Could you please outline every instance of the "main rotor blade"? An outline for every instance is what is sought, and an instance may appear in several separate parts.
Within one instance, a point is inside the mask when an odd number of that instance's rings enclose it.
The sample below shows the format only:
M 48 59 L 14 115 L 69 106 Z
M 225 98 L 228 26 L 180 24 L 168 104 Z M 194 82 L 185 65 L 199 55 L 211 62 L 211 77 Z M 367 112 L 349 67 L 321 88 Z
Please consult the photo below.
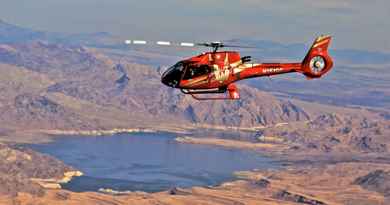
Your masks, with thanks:
M 146 41 L 140 40 L 136 40 L 132 42 L 134 43 L 133 44 L 145 45 L 148 43 Z
M 125 44 L 130 45 L 153 45 L 164 46 L 183 47 L 202 47 L 221 48 L 246 48 L 255 49 L 256 47 L 249 46 L 243 45 L 237 45 L 225 44 L 219 41 L 211 42 L 200 43 L 182 42 L 159 41 L 154 41 L 136 40 L 127 40 L 126 39 Z
M 152 45 L 167 46 L 184 47 L 194 47 L 198 44 L 194 43 L 186 42 L 182 42 L 176 43 L 178 42 L 160 41 L 156 41 L 150 42 L 142 40 L 127 40 L 126 39 L 125 44 L 130 45 Z
M 234 48 L 248 48 L 255 49 L 259 47 L 250 46 L 240 45 L 234 45 L 224 44 L 223 47 Z

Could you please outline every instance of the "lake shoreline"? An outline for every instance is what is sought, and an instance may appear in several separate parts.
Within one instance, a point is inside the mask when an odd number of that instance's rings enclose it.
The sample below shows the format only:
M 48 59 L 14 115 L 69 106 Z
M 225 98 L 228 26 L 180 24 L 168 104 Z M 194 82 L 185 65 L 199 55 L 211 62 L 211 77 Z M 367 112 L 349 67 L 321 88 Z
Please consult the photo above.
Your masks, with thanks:
M 295 179 L 301 179 L 305 177 L 310 177 L 314 180 L 328 180 L 343 179 L 342 176 L 331 177 L 327 175 L 307 175 L 321 167 L 329 167 L 331 174 L 333 169 L 341 169 L 347 172 L 362 166 L 368 163 L 371 159 L 364 159 L 359 156 L 354 157 L 355 162 L 349 162 L 350 156 L 335 155 L 331 157 L 321 154 L 309 153 L 301 154 L 298 152 L 295 154 L 286 154 L 291 146 L 282 142 L 273 142 L 269 143 L 265 142 L 254 143 L 250 142 L 213 138 L 205 138 L 189 137 L 182 133 L 174 133 L 178 136 L 173 140 L 181 144 L 206 145 L 226 148 L 236 150 L 251 150 L 281 161 L 282 163 L 286 162 L 281 169 L 275 170 L 246 170 L 234 172 L 237 179 L 225 181 L 218 185 L 214 186 L 193 186 L 189 188 L 179 188 L 165 189 L 159 192 L 150 193 L 139 191 L 118 190 L 107 187 L 103 187 L 93 192 L 84 192 L 82 193 L 72 192 L 62 189 L 46 189 L 50 193 L 60 193 L 64 192 L 70 195 L 83 198 L 92 195 L 98 196 L 105 200 L 118 200 L 122 199 L 127 202 L 136 199 L 140 199 L 138 197 L 162 200 L 167 199 L 174 195 L 187 196 L 195 200 L 203 200 L 197 193 L 202 193 L 206 195 L 216 193 L 223 198 L 230 196 L 230 189 L 234 189 L 237 195 L 246 202 L 251 201 L 251 199 L 246 197 L 248 193 L 245 190 L 254 185 L 262 187 L 260 190 L 267 190 L 264 196 L 256 200 L 264 202 L 273 201 L 288 200 L 291 198 L 275 198 L 278 194 L 283 193 L 310 201 L 328 204 L 341 204 L 347 200 L 351 200 L 350 196 L 339 194 L 335 192 L 313 192 L 309 189 L 298 185 L 291 186 Z M 101 135 L 95 135 L 95 137 L 103 136 L 108 133 L 108 137 L 115 137 L 116 134 L 126 133 L 125 131 L 129 131 L 128 134 L 142 133 L 147 134 L 159 133 L 148 130 L 132 129 L 130 130 L 115 130 L 119 133 L 109 132 L 101 132 Z M 368 196 L 366 191 L 351 185 L 343 185 L 348 189 L 353 189 L 354 196 L 361 195 Z M 49 132 L 54 135 L 52 139 L 56 141 L 56 138 L 73 132 L 57 132 Z M 384 199 L 379 195 L 375 194 L 366 199 L 372 201 L 383 201 Z M 390 169 L 388 166 L 380 162 L 375 163 L 373 162 L 378 169 Z M 296 175 L 293 170 L 298 170 L 303 174 Z M 281 180 L 271 178 L 276 175 L 281 177 Z M 358 177 L 363 175 L 353 175 L 352 172 L 350 177 Z M 85 134 L 91 134 L 97 132 L 82 132 Z M 332 193 L 336 198 L 329 197 Z M 91 136 L 93 135 L 83 135 L 80 137 Z M 273 193 L 273 195 L 266 195 L 269 193 Z M 310 196 L 305 193 L 312 193 Z
M 115 186 L 123 187 L 123 183 L 116 181 L 106 181 L 111 178 L 116 180 L 115 172 L 103 176 L 95 172 L 86 171 L 86 168 L 93 166 L 102 167 L 108 166 L 109 169 L 116 170 L 115 163 L 109 166 L 107 164 L 106 159 L 110 159 L 111 155 L 121 162 L 119 173 L 128 170 L 136 177 L 138 172 L 143 173 L 139 179 L 141 183 L 147 172 L 156 172 L 163 176 L 170 178 L 176 177 L 176 171 L 172 170 L 167 170 L 167 167 L 155 168 L 151 164 L 144 168 L 141 168 L 145 165 L 140 164 L 135 167 L 127 165 L 128 166 L 122 167 L 126 164 L 149 163 L 143 162 L 142 157 L 136 157 L 135 162 L 131 161 L 134 157 L 130 158 L 126 156 L 143 156 L 146 155 L 133 150 L 140 150 L 140 147 L 144 147 L 142 152 L 149 152 L 150 149 L 155 151 L 148 154 L 147 160 L 158 155 L 170 158 L 168 165 L 182 164 L 177 172 L 180 185 L 186 187 L 193 186 L 191 181 L 194 181 L 194 185 L 214 185 L 235 179 L 233 173 L 236 171 L 257 169 L 263 167 L 273 167 L 277 165 L 270 161 L 275 161 L 268 156 L 253 152 L 251 150 L 237 149 L 234 151 L 227 149 L 222 149 L 217 146 L 198 146 L 176 142 L 175 135 L 170 134 L 145 132 L 137 132 L 125 134 L 121 134 L 111 135 L 104 137 L 97 136 L 93 138 L 85 138 L 85 136 L 62 137 L 56 136 L 51 144 L 31 145 L 37 151 L 46 153 L 63 161 L 62 155 L 66 154 L 67 158 L 64 162 L 82 171 L 89 177 L 67 185 L 72 191 L 74 186 L 79 191 L 78 185 L 82 186 L 83 181 L 88 183 L 85 186 L 87 191 L 98 191 L 99 188 L 115 190 Z M 102 181 L 96 184 L 103 184 L 99 187 L 91 189 L 89 183 L 95 184 L 91 182 L 92 178 Z M 228 159 L 233 156 L 237 157 L 241 160 L 233 165 Z M 74 161 L 80 158 L 84 158 L 84 156 L 93 157 L 91 161 L 87 159 L 82 162 Z M 113 147 L 121 152 L 106 152 Z M 91 150 L 106 150 L 101 155 Z M 69 154 L 74 152 L 79 154 L 72 159 Z M 152 182 L 146 181 L 147 182 L 144 186 L 149 186 Z M 160 191 L 168 189 L 172 186 L 168 186 Z M 136 141 L 139 141 L 147 144 L 140 144 Z M 219 166 L 213 166 L 217 161 Z M 131 188 L 132 191 L 144 189 L 136 189 Z M 153 188 L 146 188 L 146 190 L 153 190 Z M 119 191 L 126 190 L 121 187 Z M 99 163 L 95 164 L 95 158 Z M 130 179 L 122 178 L 125 181 Z M 191 164 L 189 168 L 186 164 Z M 109 183 L 113 183 L 111 188 Z M 130 183 L 128 186 L 133 187 Z M 177 163 L 175 159 L 179 160 Z
M 17 129 L 15 130 L 11 129 L 6 132 L 2 137 L 0 134 L 0 141 L 6 142 L 25 143 L 37 144 L 50 142 L 55 137 L 64 135 L 71 136 L 97 136 L 112 135 L 124 133 L 157 133 L 161 132 L 177 134 L 183 135 L 187 135 L 198 131 L 203 129 L 204 131 L 225 132 L 240 132 L 255 133 L 260 130 L 264 130 L 264 129 L 281 127 L 290 125 L 292 123 L 277 123 L 270 125 L 265 126 L 247 127 L 223 126 L 218 125 L 200 124 L 196 124 L 180 126 L 166 124 L 159 126 L 148 127 L 146 126 L 122 127 L 107 128 L 97 129 Z M 13 136 L 12 140 L 9 139 L 9 136 Z M 299 123 L 308 123 L 306 122 L 296 122 Z
M 118 191 L 111 189 L 101 189 L 100 192 L 90 192 L 80 193 L 63 190 L 58 190 L 48 189 L 44 197 L 35 197 L 25 193 L 19 193 L 15 199 L 7 198 L 2 199 L 3 204 L 12 204 L 12 200 L 22 200 L 23 202 L 35 204 L 60 204 L 75 205 L 80 203 L 90 205 L 99 203 L 132 204 L 143 204 L 147 205 L 166 204 L 255 204 L 263 205 L 294 204 L 300 204 L 304 201 L 307 204 L 333 204 L 337 205 L 353 203 L 354 204 L 387 204 L 387 201 L 383 194 L 363 188 L 364 184 L 357 183 L 357 178 L 370 176 L 378 170 L 390 170 L 390 165 L 385 165 L 373 163 L 361 163 L 351 162 L 349 163 L 340 163 L 332 165 L 292 167 L 287 169 L 268 171 L 270 170 L 256 170 L 236 173 L 240 179 L 223 183 L 214 187 L 201 187 L 197 186 L 189 188 L 181 188 L 175 187 L 165 191 L 154 193 L 149 193 L 137 191 L 125 192 Z

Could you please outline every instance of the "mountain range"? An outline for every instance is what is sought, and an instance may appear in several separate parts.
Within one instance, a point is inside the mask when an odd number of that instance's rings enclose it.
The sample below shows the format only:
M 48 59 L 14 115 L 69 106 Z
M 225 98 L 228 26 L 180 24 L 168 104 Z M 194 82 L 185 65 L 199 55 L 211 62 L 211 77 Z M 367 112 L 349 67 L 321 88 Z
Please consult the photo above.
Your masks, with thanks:
M 278 95 L 282 94 L 305 100 L 344 106 L 348 105 L 385 108 L 390 109 L 389 85 L 387 81 L 390 77 L 387 71 L 390 66 L 390 53 L 346 49 L 330 51 L 336 63 L 335 69 L 324 79 L 312 81 L 306 81 L 304 77 L 293 74 L 284 76 L 273 77 L 271 81 L 264 79 L 257 79 L 247 80 L 246 84 Z M 184 50 L 175 48 L 127 46 L 122 42 L 125 40 L 108 33 L 100 33 L 68 34 L 35 30 L 13 25 L 0 20 L 0 43 L 7 44 L 24 44 L 39 43 L 53 46 L 82 47 L 96 48 L 110 57 L 114 57 L 117 64 L 124 58 L 134 63 L 164 68 L 173 64 L 182 58 L 197 54 L 200 52 L 193 49 Z M 242 55 L 251 55 L 257 61 L 273 61 L 301 61 L 307 51 L 312 39 L 308 39 L 307 44 L 297 43 L 287 45 L 271 41 L 240 38 L 225 41 L 232 44 L 252 46 L 257 49 L 242 49 Z M 16 57 L 9 53 L 4 53 L 0 57 L 6 62 Z M 35 62 L 26 62 L 28 56 L 24 56 L 24 62 L 34 64 Z

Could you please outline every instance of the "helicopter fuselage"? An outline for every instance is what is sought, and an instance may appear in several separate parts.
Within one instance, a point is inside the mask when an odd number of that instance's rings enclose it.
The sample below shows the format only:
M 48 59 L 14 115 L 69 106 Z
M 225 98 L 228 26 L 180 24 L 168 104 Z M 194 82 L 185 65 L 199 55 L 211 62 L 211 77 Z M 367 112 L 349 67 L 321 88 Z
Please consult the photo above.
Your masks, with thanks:
M 220 51 L 208 52 L 179 62 L 167 70 L 162 76 L 162 82 L 166 85 L 175 88 L 181 89 L 184 93 L 189 94 L 216 93 L 221 93 L 229 91 L 230 97 L 227 99 L 239 99 L 238 90 L 234 84 L 237 81 L 250 78 L 277 75 L 286 73 L 297 72 L 303 73 L 309 78 L 319 78 L 330 70 L 334 64 L 328 53 L 328 48 L 331 38 L 330 36 L 317 38 L 303 62 L 297 63 L 253 63 L 249 56 L 241 57 L 239 53 L 234 51 Z

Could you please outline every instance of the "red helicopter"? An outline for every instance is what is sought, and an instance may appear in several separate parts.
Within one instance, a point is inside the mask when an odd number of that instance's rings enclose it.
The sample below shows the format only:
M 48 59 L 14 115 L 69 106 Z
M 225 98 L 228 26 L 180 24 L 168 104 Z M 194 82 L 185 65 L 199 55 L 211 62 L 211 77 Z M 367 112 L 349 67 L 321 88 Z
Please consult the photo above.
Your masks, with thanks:
M 333 61 L 328 52 L 328 48 L 331 41 L 331 36 L 320 36 L 314 42 L 308 53 L 302 62 L 294 63 L 253 63 L 250 56 L 241 57 L 239 53 L 235 51 L 217 51 L 221 48 L 232 47 L 243 47 L 241 46 L 225 45 L 224 43 L 218 42 L 193 44 L 195 43 L 181 43 L 177 45 L 187 47 L 202 46 L 211 47 L 213 50 L 185 60 L 180 61 L 163 73 L 161 79 L 162 83 L 170 87 L 181 89 L 184 94 L 188 94 L 198 100 L 235 100 L 240 98 L 238 87 L 234 83 L 240 80 L 257 77 L 270 76 L 288 73 L 297 72 L 304 74 L 309 79 L 320 78 L 333 67 Z M 147 41 L 133 41 L 127 40 L 125 44 L 147 44 Z M 158 41 L 157 45 L 171 45 L 170 42 Z M 211 97 L 203 94 L 220 94 L 228 93 L 222 97 L 220 95 Z

